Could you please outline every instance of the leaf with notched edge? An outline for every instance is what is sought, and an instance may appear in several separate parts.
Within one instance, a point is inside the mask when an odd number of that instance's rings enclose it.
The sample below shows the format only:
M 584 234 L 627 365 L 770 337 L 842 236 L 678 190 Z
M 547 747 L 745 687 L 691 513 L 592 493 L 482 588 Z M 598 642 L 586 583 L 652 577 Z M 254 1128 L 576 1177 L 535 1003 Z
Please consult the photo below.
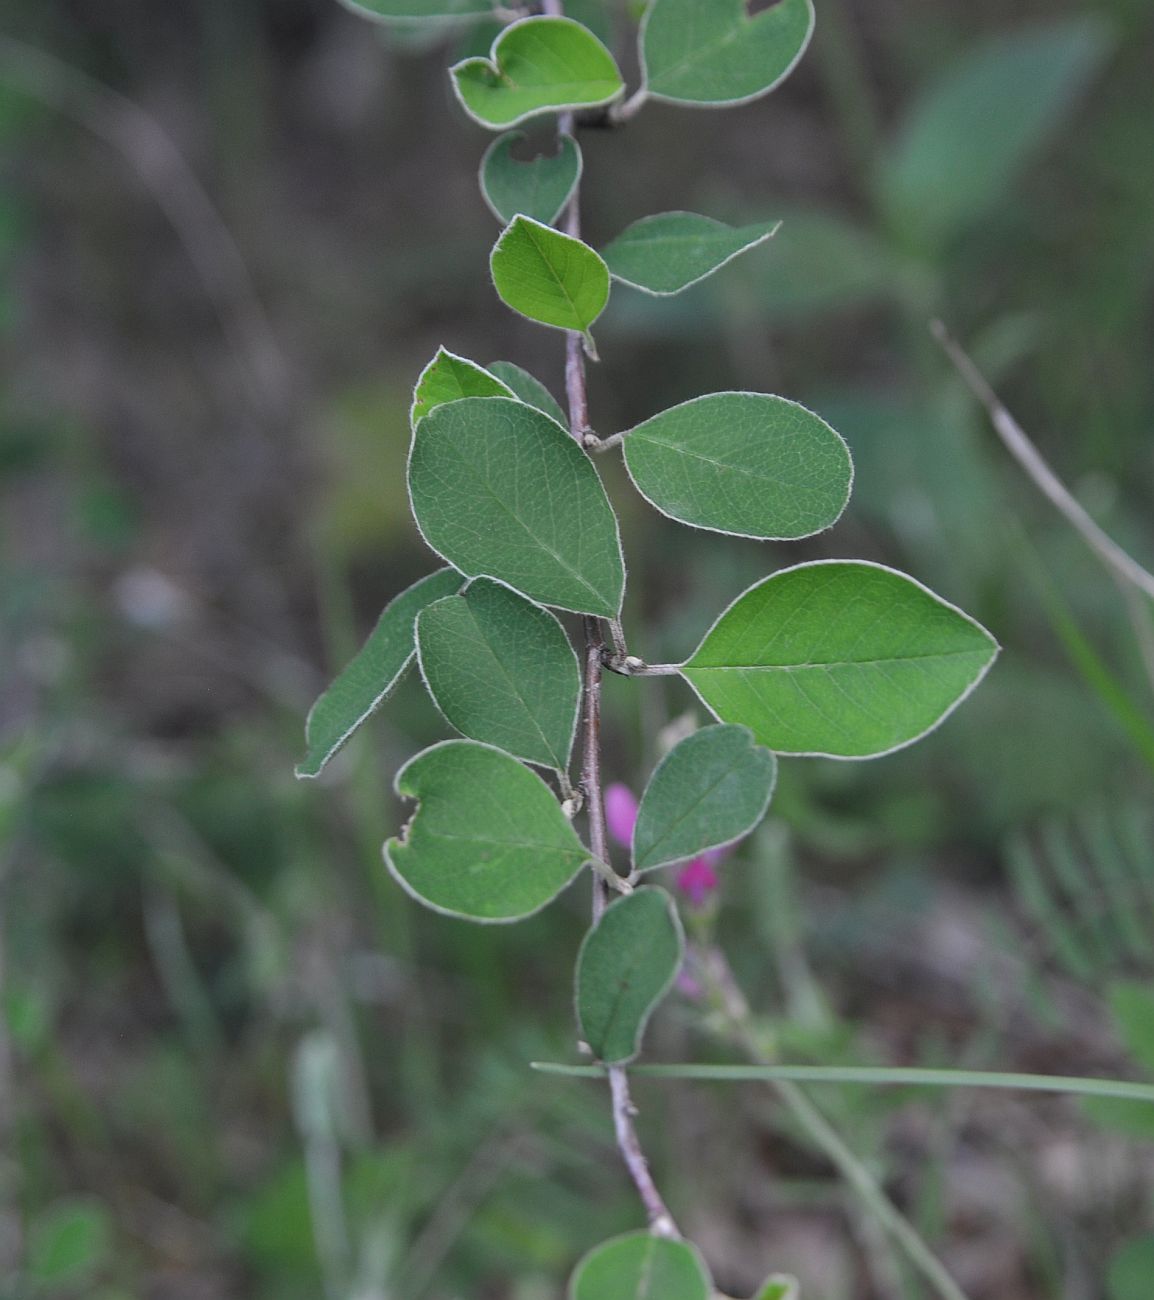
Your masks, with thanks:
M 513 131 L 501 136 L 490 145 L 482 160 L 480 174 L 482 193 L 489 208 L 504 225 L 521 213 L 547 225 L 552 225 L 565 207 L 580 179 L 582 168 L 582 154 L 573 136 L 565 135 L 560 138 L 556 152 L 524 160 L 514 157 L 512 151 L 516 144 L 526 138 L 523 132 Z
M 564 17 L 530 17 L 510 24 L 495 38 L 489 58 L 469 58 L 457 64 L 450 70 L 454 88 L 463 107 L 480 125 L 496 129 L 511 127 L 537 114 L 607 105 L 620 96 L 625 86 L 611 53 L 585 26 Z
M 808 46 L 814 27 L 813 0 L 785 0 L 751 17 L 748 0 L 653 0 L 646 13 L 641 32 L 641 55 L 648 95 L 671 102 L 703 106 L 723 106 L 747 102 L 773 90 L 792 70 Z
M 402 838 L 387 841 L 385 855 L 388 866 L 409 893 L 434 910 L 480 922 L 512 922 L 534 914 L 560 893 L 590 858 L 551 791 L 537 774 L 503 751 L 468 740 L 453 740 L 436 745 L 411 759 L 396 776 L 397 794 L 419 802 Z

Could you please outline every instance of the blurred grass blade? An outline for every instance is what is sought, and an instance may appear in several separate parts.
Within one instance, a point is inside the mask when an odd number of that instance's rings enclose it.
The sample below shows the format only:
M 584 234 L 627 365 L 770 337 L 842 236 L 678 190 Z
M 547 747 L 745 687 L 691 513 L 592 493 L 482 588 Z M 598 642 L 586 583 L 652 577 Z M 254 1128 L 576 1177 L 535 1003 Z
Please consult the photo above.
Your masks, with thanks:
M 789 1081 L 802 1083 L 955 1088 L 976 1088 L 1118 1098 L 1154 1103 L 1154 1083 L 1099 1078 L 925 1068 L 706 1064 L 702 1063 L 631 1066 L 630 1075 L 655 1079 L 726 1083 Z M 575 1078 L 602 1078 L 606 1072 L 598 1066 L 575 1066 L 557 1063 L 533 1062 L 531 1068 L 542 1073 Z
M 1063 910 L 1051 891 L 1027 836 L 1023 833 L 1010 837 L 1006 845 L 1006 856 L 1016 891 L 1025 909 L 1045 936 L 1058 958 L 1071 974 L 1088 985 L 1095 982 L 1097 972 L 1094 961 L 1084 948 L 1076 932 L 1068 923 Z

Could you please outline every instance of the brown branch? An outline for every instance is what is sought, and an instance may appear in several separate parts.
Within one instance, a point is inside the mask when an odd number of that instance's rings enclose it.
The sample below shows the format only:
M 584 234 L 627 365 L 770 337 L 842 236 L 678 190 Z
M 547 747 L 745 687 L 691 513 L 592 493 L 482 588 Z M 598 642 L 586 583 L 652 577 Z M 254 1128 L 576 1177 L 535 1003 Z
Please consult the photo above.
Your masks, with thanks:
M 601 768 L 600 723 L 605 630 L 601 619 L 588 615 L 583 621 L 585 643 L 583 697 L 582 789 L 588 816 L 590 850 L 601 862 L 609 862 Z M 627 1072 L 623 1066 L 611 1066 L 608 1070 L 616 1143 L 646 1212 L 653 1234 L 677 1238 L 681 1234 L 655 1183 L 634 1122 L 636 1110 L 631 1097 Z M 566 333 L 566 386 L 571 434 L 583 448 L 588 426 L 588 402 L 584 347 L 581 333 Z M 565 233 L 574 238 L 581 238 L 579 183 L 568 205 L 564 221 Z M 600 918 L 609 902 L 610 885 L 596 874 L 593 879 L 593 921 Z M 558 134 L 574 136 L 574 114 L 565 112 L 558 117 Z M 563 16 L 563 0 L 544 0 L 542 11 L 550 16 Z

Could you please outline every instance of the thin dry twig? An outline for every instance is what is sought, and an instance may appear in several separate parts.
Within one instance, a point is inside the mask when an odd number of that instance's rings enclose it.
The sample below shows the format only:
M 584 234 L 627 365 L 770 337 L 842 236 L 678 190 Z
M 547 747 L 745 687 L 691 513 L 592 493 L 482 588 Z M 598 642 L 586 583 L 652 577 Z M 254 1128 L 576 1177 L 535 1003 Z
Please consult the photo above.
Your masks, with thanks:
M 934 321 L 931 326 L 932 333 L 969 388 L 985 408 L 995 431 L 1004 445 L 1037 487 L 1075 529 L 1110 572 L 1154 600 L 1154 575 L 1135 560 L 1100 527 L 1066 487 L 998 397 L 973 360 L 953 337 L 941 321 Z

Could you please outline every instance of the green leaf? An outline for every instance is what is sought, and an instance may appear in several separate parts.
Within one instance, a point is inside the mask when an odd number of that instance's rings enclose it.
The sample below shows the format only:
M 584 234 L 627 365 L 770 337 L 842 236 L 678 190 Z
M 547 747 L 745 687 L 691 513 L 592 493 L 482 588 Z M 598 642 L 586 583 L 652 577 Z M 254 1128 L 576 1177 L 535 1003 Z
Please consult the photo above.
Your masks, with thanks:
M 624 588 L 624 567 L 616 519 L 595 468 L 580 447 L 554 420 L 522 402 L 500 398 L 469 398 L 439 407 L 421 421 L 414 434 L 407 473 L 415 521 L 430 546 L 468 577 L 487 576 L 502 581 L 539 603 L 610 618 L 619 614 Z
M 1151 1281 L 1154 1277 L 1154 1235 L 1128 1241 L 1115 1253 L 1109 1265 L 1108 1278 L 1109 1300 L 1149 1300 L 1151 1292 Z
M 839 518 L 849 499 L 853 475 L 850 453 L 841 437 L 819 417 L 793 401 L 765 394 L 732 392 L 702 396 L 662 412 L 628 432 L 623 442 L 626 466 L 638 490 L 661 512 L 688 525 L 740 536 L 782 540 L 805 537 L 828 528 Z
M 441 347 L 433 359 L 422 372 L 415 387 L 410 416 L 411 427 L 437 406 L 467 397 L 514 396 L 512 389 L 486 369 Z
M 490 258 L 491 273 L 500 298 L 512 309 L 538 323 L 586 333 L 604 309 L 610 295 L 610 273 L 601 257 L 586 244 L 525 216 L 517 216 L 497 241 Z
M 102 1203 L 85 1198 L 77 1198 L 55 1203 L 36 1220 L 30 1233 L 28 1248 L 29 1276 L 43 1286 L 54 1289 L 74 1286 L 90 1276 L 106 1262 L 111 1249 L 112 1227 L 108 1211 Z
M 514 157 L 512 150 L 518 142 L 526 139 L 525 132 L 513 131 L 499 137 L 489 147 L 482 160 L 480 174 L 482 193 L 490 209 L 503 225 L 510 223 L 519 213 L 551 226 L 561 213 L 579 182 L 583 167 L 582 153 L 571 135 L 561 135 L 557 152 L 524 160 Z
M 466 740 L 452 740 L 436 745 L 411 759 L 396 776 L 395 787 L 398 794 L 419 803 L 401 838 L 387 841 L 384 854 L 391 872 L 411 895 L 436 911 L 481 922 L 511 922 L 538 912 L 570 883 L 590 857 L 544 780 L 511 756 L 489 746 Z
M 471 583 L 461 595 L 450 596 L 424 609 L 417 622 L 417 646 L 422 675 L 436 704 L 451 725 L 470 738 L 497 746 L 524 760 L 560 770 L 567 768 L 575 731 L 581 686 L 577 656 L 556 616 L 500 583 L 482 577 Z
M 1082 15 L 995 37 L 972 49 L 912 107 L 881 174 L 882 201 L 894 226 L 921 248 L 936 249 L 978 217 L 1005 193 L 1025 165 L 1057 130 L 1101 64 L 1110 46 L 1108 27 L 1098 18 Z
M 450 69 L 454 87 L 465 111 L 483 126 L 498 129 L 512 126 L 540 113 L 603 106 L 618 98 L 625 87 L 611 52 L 585 27 L 567 18 L 532 17 L 510 24 L 494 41 L 489 59 L 473 58 L 460 62 Z
M 716 717 L 750 727 L 758 741 L 776 752 L 842 758 L 871 758 L 904 747 L 931 731 L 974 689 L 997 656 L 997 643 L 977 622 L 912 579 L 887 567 L 862 561 L 829 560 L 799 565 L 776 573 L 745 591 L 721 616 L 681 671 Z
M 585 938 L 580 949 L 576 972 L 576 1006 L 581 1035 L 597 1059 L 608 1064 L 626 1063 L 637 1057 L 648 1018 L 667 994 L 681 966 L 684 954 L 684 938 L 674 902 L 664 890 L 646 886 L 611 904 Z
M 417 22 L 445 23 L 465 18 L 472 19 L 493 15 L 493 0 L 339 0 L 345 7 L 362 17 L 379 22 L 407 24 Z
M 792 70 L 808 46 L 815 25 L 812 0 L 785 0 L 751 17 L 748 0 L 654 0 L 646 14 L 641 33 L 641 53 L 646 91 L 651 97 L 675 103 L 722 106 L 748 102 L 773 90 Z
M 713 1291 L 710 1275 L 698 1251 L 688 1243 L 638 1232 L 615 1238 L 597 1247 L 583 1258 L 570 1280 L 568 1300 L 710 1300 Z
M 732 227 L 711 218 L 688 212 L 671 212 L 647 217 L 633 223 L 601 251 L 613 279 L 656 296 L 674 295 L 701 281 L 740 255 L 768 241 L 780 227 L 780 221 L 763 222 L 742 227 Z
M 544 384 L 531 374 L 515 364 L 505 361 L 492 362 L 488 370 L 507 385 L 517 398 L 554 419 L 564 429 L 568 430 L 568 419 L 563 409 Z
M 768 750 L 755 745 L 751 732 L 742 726 L 718 725 L 705 727 L 680 742 L 660 761 L 642 797 L 633 835 L 633 866 L 639 873 L 692 858 L 707 850 L 721 847 L 742 838 L 758 825 L 767 811 L 776 778 L 777 761 Z
M 296 768 L 298 778 L 315 778 L 361 724 L 379 707 L 398 681 L 415 653 L 414 624 L 423 607 L 459 590 L 463 581 L 461 573 L 445 568 L 426 576 L 392 600 L 384 609 L 375 628 L 357 655 L 312 706 L 306 724 L 307 752 Z
M 1129 981 L 1118 981 L 1110 985 L 1107 995 L 1111 1011 L 1122 1038 L 1133 1057 L 1147 1071 L 1154 1074 L 1154 989 L 1148 984 Z
M 762 1286 L 755 1295 L 754 1300 L 800 1300 L 800 1289 L 797 1279 L 781 1275 L 772 1275 Z

